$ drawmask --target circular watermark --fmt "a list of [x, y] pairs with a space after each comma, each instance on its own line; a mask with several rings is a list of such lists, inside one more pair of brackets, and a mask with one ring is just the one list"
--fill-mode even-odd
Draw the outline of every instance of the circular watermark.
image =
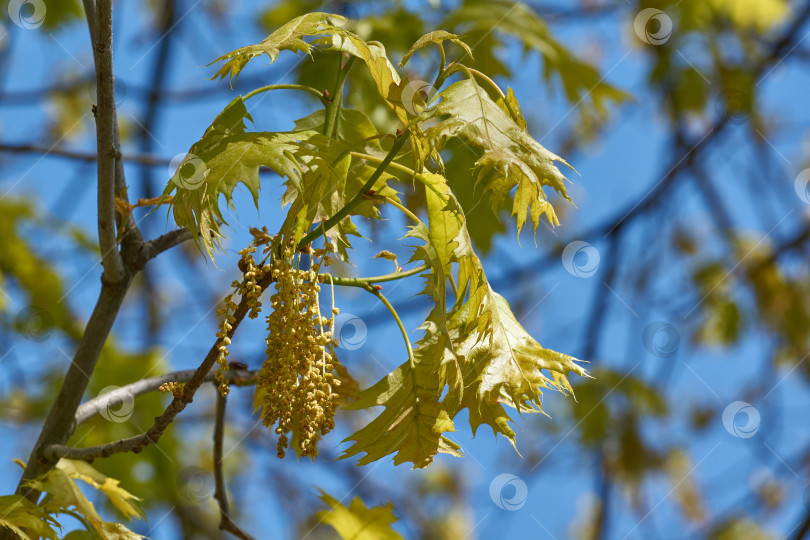
[[725, 90], [716, 102], [717, 113], [726, 118], [733, 123], [743, 123], [747, 120], [752, 109], [752, 99], [750, 95], [743, 91], [734, 88]]
[[198, 189], [204, 182], [208, 174], [209, 170], [206, 163], [198, 157], [192, 154], [181, 153], [175, 156], [170, 162], [168, 170], [172, 180], [177, 186], [190, 191]]
[[672, 356], [677, 352], [680, 342], [680, 334], [674, 326], [664, 321], [656, 321], [647, 325], [644, 329], [642, 335], [642, 342], [646, 350], [653, 355], [662, 358], [667, 358]]
[[760, 424], [760, 413], [755, 407], [748, 403], [743, 401], [734, 401], [725, 408], [722, 415], [722, 421], [725, 428], [730, 434], [738, 438], [749, 438], [754, 436], [758, 431]]
[[24, 29], [35, 29], [41, 26], [44, 22], [47, 9], [44, 0], [10, 0], [7, 8], [9, 17], [14, 24]]
[[633, 24], [635, 33], [639, 39], [648, 44], [653, 45], [661, 45], [667, 42], [670, 38], [673, 32], [673, 23], [671, 17], [661, 10], [653, 8], [646, 8], [639, 12], [636, 16]]
[[582, 278], [588, 278], [595, 274], [600, 264], [600, 255], [597, 249], [589, 243], [582, 241], [573, 241], [564, 248], [562, 255], [562, 263], [567, 272], [574, 276]]
[[420, 80], [415, 80], [409, 82], [402, 90], [401, 97], [401, 101], [404, 108], [412, 115], [417, 116], [421, 114], [425, 109], [427, 104], [433, 97], [436, 93], [436, 90], [431, 83]]
[[799, 198], [802, 201], [806, 204], [810, 205], [810, 167], [801, 171], [796, 177], [794, 181], [794, 189], [796, 194]]
[[198, 503], [209, 499], [213, 494], [215, 490], [215, 481], [212, 473], [198, 466], [190, 466], [182, 469], [178, 475], [177, 482], [178, 489], [182, 497], [192, 502]]
[[54, 319], [50, 312], [36, 306], [30, 306], [16, 315], [15, 328], [25, 339], [32, 341], [43, 341], [49, 337], [53, 330], [54, 326]]
[[347, 350], [356, 350], [363, 346], [366, 340], [367, 332], [367, 327], [364, 321], [359, 317], [350, 313], [341, 313], [335, 317], [334, 337], [337, 341], [338, 347]]
[[527, 484], [518, 477], [512, 474], [504, 473], [495, 477], [491, 482], [489, 488], [489, 492], [491, 499], [495, 505], [504, 510], [515, 511], [519, 509], [525, 504], [528, 494]]
[[[113, 400], [103, 400], [98, 404], [96, 409], [98, 413], [107, 420], [112, 422], [119, 423], [127, 421], [132, 415], [134, 411], [134, 397], [131, 392], [123, 392]], [[98, 398], [105, 395], [122, 387], [112, 385], [105, 388], [99, 393]]]

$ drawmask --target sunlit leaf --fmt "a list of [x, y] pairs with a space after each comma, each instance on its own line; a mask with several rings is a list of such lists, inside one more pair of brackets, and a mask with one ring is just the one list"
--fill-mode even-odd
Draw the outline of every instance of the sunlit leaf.
[[318, 520], [333, 527], [343, 540], [402, 540], [402, 536], [390, 527], [397, 519], [393, 513], [393, 506], [390, 502], [384, 506], [367, 508], [359, 497], [355, 497], [347, 507], [326, 492], [321, 491], [321, 501], [330, 508], [326, 510], [322, 510], [317, 513]]

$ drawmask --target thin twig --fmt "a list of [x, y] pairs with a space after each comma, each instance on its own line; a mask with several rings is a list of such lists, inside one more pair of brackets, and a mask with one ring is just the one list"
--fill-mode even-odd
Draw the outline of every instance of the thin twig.
[[[94, 152], [86, 152], [75, 150], [71, 150], [60, 148], [53, 148], [46, 146], [28, 143], [22, 143], [18, 144], [0, 144], [0, 152], [21, 153], [28, 153], [46, 156], [58, 157], [88, 162], [96, 162], [98, 155]], [[123, 154], [119, 158], [125, 161], [147, 166], [168, 166], [172, 163], [170, 159], [152, 155], [138, 154]]]
[[95, 15], [96, 28], [95, 59], [97, 87], [97, 103], [95, 114], [97, 127], [98, 213], [98, 230], [100, 251], [106, 281], [117, 283], [124, 279], [125, 270], [118, 248], [115, 212], [115, 194], [116, 160], [119, 151], [116, 142], [116, 122], [113, 65], [113, 34], [112, 0], [99, 0]]
[[[91, 399], [80, 405], [76, 412], [75, 419], [75, 425], [77, 426], [103, 411], [120, 405], [140, 395], [158, 390], [161, 385], [170, 382], [185, 383], [192, 379], [197, 370], [183, 370], [136, 381], [127, 385], [120, 387]], [[232, 369], [224, 374], [231, 385], [241, 386], [254, 384], [258, 371], [248, 371]], [[210, 370], [204, 382], [215, 382], [215, 374], [218, 368]]]
[[166, 233], [144, 244], [144, 250], [143, 254], [144, 258], [144, 264], [150, 260], [163, 252], [189, 240], [192, 238], [192, 234], [188, 229], [182, 228]]
[[[203, 383], [219, 355], [219, 347], [222, 343], [223, 338], [218, 338], [212, 346], [201, 364], [196, 370], [191, 379], [186, 383], [180, 396], [175, 398], [147, 431], [135, 436], [104, 444], [85, 448], [75, 448], [59, 444], [50, 445], [43, 449], [42, 454], [46, 459], [55, 460], [64, 457], [72, 459], [90, 460], [130, 451], [138, 453], [146, 446], [157, 443], [162, 435], [175, 418], [193, 399], [195, 393]], [[226, 333], [227, 337], [231, 338], [249, 310], [247, 297], [243, 297], [233, 315], [234, 319], [231, 330]], [[272, 282], [272, 276], [268, 274], [257, 283], [264, 289]]]
[[253, 537], [241, 529], [231, 518], [223, 469], [223, 455], [224, 423], [226, 404], [226, 397], [217, 391], [216, 414], [213, 438], [213, 454], [215, 481], [215, 491], [214, 498], [218, 501], [220, 512], [220, 520], [219, 529], [224, 530], [243, 540], [253, 540]]

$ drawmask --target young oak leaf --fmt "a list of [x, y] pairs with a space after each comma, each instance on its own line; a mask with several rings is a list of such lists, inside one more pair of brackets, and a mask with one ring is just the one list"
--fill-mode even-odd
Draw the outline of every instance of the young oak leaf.
[[[436, 297], [444, 294], [444, 273], [448, 272], [454, 262], [458, 264], [456, 303], [444, 317], [439, 318], [432, 312], [428, 322], [440, 322], [445, 333], [450, 339], [450, 353], [443, 352], [436, 362], [458, 371], [445, 370], [443, 379], [450, 387], [443, 403], [451, 418], [466, 407], [469, 411], [469, 420], [474, 433], [482, 422], [490, 425], [495, 433], [502, 433], [515, 446], [515, 434], [508, 424], [511, 419], [501, 404], [506, 404], [522, 412], [541, 412], [541, 388], [550, 388], [566, 393], [572, 390], [566, 377], [572, 372], [582, 376], [589, 375], [572, 357], [544, 348], [531, 337], [516, 320], [506, 300], [492, 289], [488, 283], [480, 260], [472, 249], [463, 212], [443, 176], [427, 173], [416, 177], [425, 185], [429, 220], [429, 231], [414, 228], [409, 235], [423, 239], [426, 245], [417, 248], [417, 255], [431, 264], [430, 286], [439, 293], [434, 295], [437, 305], [445, 305]], [[434, 252], [438, 254], [432, 259], [428, 256]], [[460, 377], [462, 388], [456, 388]]]
[[[541, 392], [543, 388], [556, 390], [565, 393], [574, 393], [567, 378], [571, 372], [588, 378], [588, 372], [578, 364], [579, 360], [564, 354], [543, 347], [520, 325], [503, 296], [488, 288], [485, 309], [490, 313], [491, 327], [483, 334], [471, 334], [458, 348], [458, 354], [464, 358], [466, 364], [476, 375], [474, 382], [479, 403], [490, 405], [505, 403], [521, 412], [542, 411]], [[550, 377], [543, 372], [548, 372]]]
[[398, 520], [393, 513], [393, 506], [390, 502], [384, 506], [368, 508], [359, 497], [355, 497], [348, 507], [321, 489], [321, 500], [330, 509], [318, 511], [317, 516], [319, 521], [327, 524], [336, 530], [342, 539], [351, 540], [402, 540], [402, 536], [390, 527]]
[[0, 496], [0, 531], [8, 529], [15, 533], [18, 537], [24, 540], [31, 540], [29, 534], [33, 534], [34, 538], [46, 538], [50, 540], [56, 540], [60, 537], [56, 529], [61, 529], [60, 524], [43, 508], [34, 504], [20, 495]]
[[388, 58], [384, 46], [378, 42], [367, 42], [351, 32], [343, 32], [337, 32], [319, 39], [316, 43], [326, 45], [326, 49], [344, 52], [360, 59], [364, 62], [377, 88], [379, 94], [394, 111], [399, 119], [404, 123], [408, 122], [408, 113], [400, 98], [404, 84], [395, 68]]
[[438, 30], [426, 34], [421, 37], [414, 43], [410, 49], [402, 58], [399, 65], [399, 69], [402, 69], [416, 51], [432, 43], [437, 44], [441, 46], [443, 42], [447, 40], [457, 45], [465, 51], [470, 58], [474, 56], [471, 49], [458, 35], [442, 30]]
[[[383, 152], [379, 140], [379, 134], [374, 125], [365, 113], [357, 109], [341, 108], [334, 137], [348, 146], [352, 150], [367, 152]], [[319, 109], [309, 115], [295, 121], [295, 131], [304, 131], [311, 130], [323, 132], [325, 109]]]
[[218, 115], [199, 141], [193, 144], [164, 190], [163, 196], [172, 196], [171, 206], [175, 222], [191, 231], [198, 245], [202, 244], [209, 256], [213, 258], [213, 248], [222, 236], [218, 224], [226, 222], [220, 206], [220, 196], [224, 196], [226, 204], [230, 205], [234, 189], [240, 183], [247, 186], [258, 208], [260, 182], [258, 173], [261, 166], [268, 167], [281, 176], [290, 179], [297, 178], [300, 172], [296, 162], [291, 156], [298, 148], [298, 142], [317, 134], [313, 131], [281, 132], [246, 132], [244, 120], [251, 120], [241, 97], [237, 97]]
[[[412, 260], [423, 260], [431, 266], [423, 292], [436, 302], [421, 329], [426, 331], [414, 352], [414, 364], [406, 363], [362, 393], [360, 399], [348, 408], [359, 409], [382, 405], [386, 408], [375, 420], [348, 439], [357, 442], [343, 454], [342, 459], [366, 451], [360, 465], [395, 453], [394, 464], [412, 461], [416, 467], [428, 466], [437, 452], [457, 453], [458, 448], [442, 435], [454, 429], [452, 419], [463, 409], [468, 409], [473, 434], [481, 424], [487, 424], [515, 445], [515, 433], [508, 424], [511, 420], [503, 405], [508, 405], [523, 413], [541, 411], [541, 388], [571, 392], [567, 377], [570, 371], [587, 377], [587, 372], [571, 357], [542, 348], [518, 323], [505, 300], [490, 288], [479, 259], [472, 250], [463, 212], [443, 177], [436, 173], [417, 174], [417, 179], [425, 185], [429, 223], [413, 226], [406, 236], [424, 241], [416, 247]], [[448, 309], [446, 302], [446, 284], [454, 264], [459, 264], [456, 302]], [[445, 386], [450, 388], [441, 400]]]
[[[138, 499], [113, 483], [107, 483], [110, 479], [100, 473], [87, 464], [77, 467], [74, 460], [61, 459], [53, 469], [40, 478], [29, 484], [36, 489], [47, 492], [51, 497], [42, 507], [51, 513], [60, 513], [71, 509], [94, 531], [102, 538], [117, 540], [139, 540], [145, 538], [119, 523], [107, 522], [100, 517], [93, 504], [83, 493], [74, 479], [80, 479], [101, 490], [103, 485], [105, 494], [111, 497], [112, 502], [129, 516], [142, 514], [130, 501]], [[104, 478], [103, 482], [99, 483], [100, 478]]]
[[345, 440], [355, 442], [339, 457], [343, 459], [362, 453], [367, 454], [358, 460], [358, 465], [364, 465], [394, 453], [394, 465], [412, 461], [414, 468], [423, 468], [431, 464], [437, 451], [459, 456], [460, 446], [444, 437], [442, 433], [455, 431], [450, 417], [439, 401], [442, 388], [436, 375], [433, 360], [425, 355], [424, 341], [431, 338], [427, 335], [414, 352], [415, 363], [405, 362], [371, 387], [360, 392], [357, 400], [344, 408], [351, 410], [358, 410], [382, 405], [386, 408], [371, 422]]
[[134, 502], [142, 500], [119, 486], [119, 481], [113, 478], [108, 477], [94, 468], [89, 463], [79, 460], [61, 459], [57, 464], [58, 468], [65, 472], [69, 477], [81, 480], [105, 494], [113, 505], [127, 518], [137, 517], [141, 518], [145, 517], [142, 511]]
[[[243, 47], [219, 57], [210, 64], [225, 62], [212, 78], [224, 78], [228, 75], [231, 85], [250, 60], [265, 54], [274, 62], [282, 50], [312, 54], [313, 46], [319, 46], [324, 50], [340, 51], [361, 59], [366, 65], [381, 95], [403, 121], [407, 121], [407, 113], [397, 98], [400, 93], [401, 80], [394, 66], [387, 57], [384, 46], [377, 42], [367, 42], [352, 32], [341, 26], [347, 24], [348, 20], [341, 16], [324, 13], [311, 13], [296, 18], [279, 28], [258, 44]], [[317, 38], [309, 42], [304, 40], [308, 35]]]
[[[363, 161], [354, 159], [348, 146], [343, 142], [315, 132], [298, 144], [295, 156], [301, 174], [286, 181], [287, 191], [282, 198], [282, 205], [292, 204], [282, 228], [281, 233], [297, 240], [308, 233], [313, 224], [326, 220], [339, 211], [359, 190], [375, 170]], [[361, 236], [349, 217], [355, 215], [379, 219], [379, 212], [372, 200], [363, 201], [325, 235], [334, 242], [340, 255], [345, 259], [350, 245], [348, 235]], [[398, 202], [397, 192], [388, 186], [386, 182], [391, 176], [383, 173], [372, 188], [375, 192]]]
[[476, 161], [477, 183], [483, 184], [484, 193], [490, 197], [491, 206], [494, 212], [517, 185], [511, 213], [516, 217], [518, 235], [526, 221], [527, 212], [535, 231], [539, 225], [539, 220], [544, 214], [552, 226], [560, 223], [543, 190], [543, 186], [551, 186], [562, 196], [569, 200], [565, 184], [566, 179], [554, 163], [558, 162], [568, 165], [564, 159], [549, 151], [532, 138], [526, 129], [519, 110], [508, 104], [516, 102], [513, 95], [502, 106], [495, 102], [473, 79], [466, 79], [455, 83], [437, 95], [440, 100], [436, 106], [424, 112], [422, 116], [426, 120], [440, 120], [438, 124], [427, 129], [427, 135], [437, 149], [441, 149], [448, 138], [459, 137], [482, 151], [482, 156]]
[[258, 44], [243, 47], [219, 57], [208, 65], [220, 62], [225, 62], [212, 78], [218, 77], [222, 79], [228, 76], [231, 84], [237, 79], [241, 71], [251, 59], [266, 54], [270, 59], [271, 64], [275, 61], [282, 50], [288, 50], [297, 53], [301, 51], [311, 55], [312, 45], [303, 39], [306, 36], [316, 36], [321, 34], [346, 31], [336, 26], [332, 22], [343, 22], [347, 20], [339, 15], [316, 12], [297, 17], [279, 28]]

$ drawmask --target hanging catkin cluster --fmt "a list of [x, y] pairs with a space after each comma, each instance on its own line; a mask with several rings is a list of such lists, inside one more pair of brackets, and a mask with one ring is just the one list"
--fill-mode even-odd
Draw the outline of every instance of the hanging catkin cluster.
[[229, 367], [227, 359], [229, 355], [228, 347], [231, 341], [228, 335], [235, 320], [233, 313], [237, 310], [237, 305], [234, 299], [237, 294], [247, 299], [247, 304], [250, 310], [247, 316], [254, 319], [258, 317], [262, 304], [259, 299], [263, 288], [257, 283], [271, 270], [268, 266], [256, 264], [253, 255], [256, 251], [256, 246], [252, 244], [239, 252], [240, 258], [238, 265], [244, 276], [243, 282], [233, 281], [234, 291], [225, 298], [224, 308], [218, 310], [217, 315], [222, 319], [216, 336], [222, 340], [218, 348], [218, 354], [217, 361], [219, 368], [215, 375], [220, 394], [225, 396], [230, 392], [225, 374]]
[[[317, 441], [334, 427], [334, 416], [339, 400], [336, 389], [340, 384], [334, 371], [339, 367], [333, 348], [330, 328], [334, 319], [321, 316], [318, 301], [320, 286], [317, 281], [320, 262], [329, 258], [323, 250], [316, 250], [312, 267], [307, 271], [298, 271], [293, 267], [295, 251], [289, 246], [271, 265], [276, 292], [271, 298], [273, 311], [267, 318], [266, 359], [258, 375], [257, 386], [264, 391], [261, 416], [265, 426], [277, 425], [275, 431], [279, 436], [277, 449], [279, 457], [284, 457], [289, 442], [288, 433], [293, 432], [293, 447], [300, 456], [317, 456]], [[332, 315], [338, 311], [334, 307]]]

